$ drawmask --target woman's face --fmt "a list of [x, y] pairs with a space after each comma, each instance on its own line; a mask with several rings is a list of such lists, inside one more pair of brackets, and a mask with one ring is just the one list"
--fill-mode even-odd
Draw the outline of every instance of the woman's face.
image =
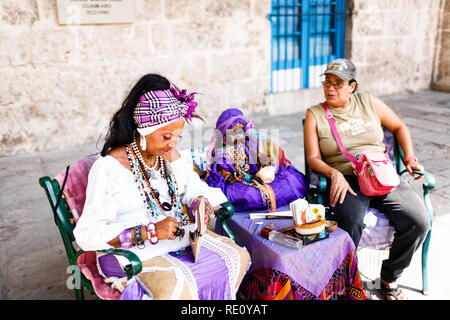
[[185, 121], [180, 118], [146, 136], [147, 151], [156, 156], [160, 156], [165, 154], [176, 148], [177, 143], [178, 139], [182, 132], [184, 127]]
[[323, 87], [324, 93], [325, 98], [328, 104], [334, 107], [346, 107], [349, 102], [349, 98], [354, 89], [356, 85], [354, 82], [350, 85], [346, 82], [337, 76], [333, 74], [327, 74], [324, 83]]

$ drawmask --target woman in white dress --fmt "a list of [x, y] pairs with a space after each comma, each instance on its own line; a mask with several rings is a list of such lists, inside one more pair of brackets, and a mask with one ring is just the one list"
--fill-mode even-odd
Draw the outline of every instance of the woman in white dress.
[[[207, 199], [212, 190], [192, 169], [188, 159], [184, 159], [176, 150], [177, 139], [183, 129], [185, 121], [195, 117], [194, 112], [197, 105], [193, 94], [187, 95], [185, 89], [181, 92], [162, 76], [149, 74], [141, 78], [132, 89], [120, 108], [114, 115], [99, 159], [93, 164], [89, 176], [83, 213], [77, 223], [74, 233], [78, 245], [85, 251], [92, 251], [113, 248], [124, 248], [135, 253], [143, 263], [143, 271], [128, 282], [123, 267], [129, 262], [120, 256], [96, 254], [99, 271], [111, 285], [121, 291], [120, 299], [233, 299], [250, 262], [248, 252], [235, 244], [231, 239], [219, 236], [209, 231], [202, 236], [202, 248], [195, 263], [190, 247], [189, 232], [196, 228], [194, 213], [198, 210], [202, 199], [208, 212], [221, 202], [220, 198]], [[183, 206], [189, 208], [187, 214], [183, 210]], [[201, 223], [208, 223], [207, 219]]]

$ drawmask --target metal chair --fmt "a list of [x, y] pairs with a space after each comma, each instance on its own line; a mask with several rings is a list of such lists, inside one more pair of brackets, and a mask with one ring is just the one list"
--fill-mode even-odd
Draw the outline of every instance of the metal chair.
[[[83, 288], [98, 298], [105, 299], [113, 299], [118, 297], [119, 293], [115, 291], [109, 286], [103, 283], [97, 269], [92, 267], [95, 262], [95, 252], [86, 252], [82, 250], [76, 245], [73, 231], [84, 206], [85, 192], [88, 174], [93, 163], [97, 158], [99, 154], [93, 154], [82, 159], [67, 167], [66, 170], [53, 179], [47, 176], [41, 177], [39, 181], [40, 186], [44, 189], [54, 216], [55, 223], [59, 230], [64, 246], [66, 254], [73, 276], [75, 296], [77, 300], [84, 300], [84, 295]], [[128, 280], [142, 271], [142, 264], [138, 257], [133, 253], [129, 251], [120, 249], [101, 250], [101, 252], [125, 256], [131, 263], [124, 268]]]

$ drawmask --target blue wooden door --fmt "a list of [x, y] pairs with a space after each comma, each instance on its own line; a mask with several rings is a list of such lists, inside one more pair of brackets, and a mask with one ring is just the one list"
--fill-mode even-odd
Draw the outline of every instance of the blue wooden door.
[[269, 17], [271, 24], [271, 92], [281, 92], [320, 87], [320, 75], [328, 62], [336, 58], [344, 57], [345, 25], [345, 0], [315, 0], [272, 0], [271, 11]]

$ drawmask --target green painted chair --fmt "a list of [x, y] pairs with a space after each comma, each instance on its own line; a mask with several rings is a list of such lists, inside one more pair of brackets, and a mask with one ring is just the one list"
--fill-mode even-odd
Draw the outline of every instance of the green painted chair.
[[[373, 259], [381, 266], [381, 260], [386, 257], [392, 241], [394, 231], [393, 227], [389, 225], [389, 220], [378, 210], [370, 206], [364, 219], [366, 227], [363, 231], [358, 250], [358, 257], [366, 251], [374, 250], [379, 252], [378, 258]], [[323, 198], [327, 188], [327, 179], [323, 176], [321, 176], [311, 170], [307, 163], [306, 150], [304, 147], [305, 171], [305, 175], [310, 185], [310, 191], [306, 198], [310, 203], [319, 203], [323, 204]], [[388, 149], [389, 156], [396, 166], [397, 173], [401, 176], [407, 172], [402, 162], [403, 156], [403, 152], [393, 133], [385, 128], [383, 128], [384, 132], [384, 142]], [[433, 210], [430, 198], [430, 192], [435, 186], [435, 179], [430, 173], [414, 171], [424, 177], [422, 186], [423, 190], [423, 198], [427, 212], [429, 216], [431, 227], [433, 220]], [[431, 234], [431, 228], [423, 242], [422, 251], [422, 290], [423, 294], [428, 294], [429, 288], [428, 283], [428, 256]], [[327, 213], [327, 219], [334, 220], [331, 214]], [[361, 274], [364, 274], [364, 267], [359, 265]], [[383, 258], [381, 252], [383, 251], [386, 253]]]
[[[76, 299], [80, 300], [84, 299], [84, 289], [102, 299], [114, 299], [118, 297], [118, 293], [108, 286], [104, 285], [97, 270], [91, 267], [95, 261], [95, 257], [92, 252], [86, 252], [82, 250], [76, 245], [73, 233], [77, 219], [81, 213], [84, 202], [85, 193], [82, 191], [86, 189], [87, 181], [87, 175], [93, 162], [96, 160], [98, 155], [91, 155], [74, 163], [54, 179], [47, 176], [41, 177], [39, 181], [40, 186], [44, 189], [52, 211], [54, 216], [54, 220], [62, 239], [68, 261], [72, 272], [75, 295]], [[125, 256], [131, 262], [124, 269], [128, 279], [130, 279], [142, 270], [142, 264], [138, 257], [130, 251], [118, 249], [109, 249], [102, 252]], [[80, 209], [79, 203], [83, 203]]]

